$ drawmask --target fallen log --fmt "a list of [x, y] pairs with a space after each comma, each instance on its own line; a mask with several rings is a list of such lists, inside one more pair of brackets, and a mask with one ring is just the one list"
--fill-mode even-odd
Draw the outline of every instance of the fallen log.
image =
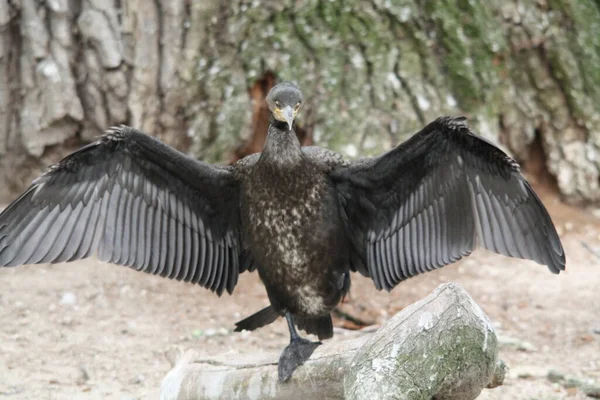
[[476, 398], [483, 388], [492, 388], [502, 384], [506, 370], [504, 363], [498, 359], [497, 339], [493, 326], [482, 310], [461, 287], [455, 284], [443, 284], [425, 298], [399, 312], [374, 334], [366, 334], [355, 339], [339, 341], [331, 340], [318, 347], [309, 360], [295, 372], [291, 380], [283, 384], [278, 382], [277, 365], [279, 354], [241, 354], [237, 357], [201, 357], [194, 351], [186, 353], [164, 379], [161, 386], [161, 400], [231, 399], [343, 399], [357, 400], [370, 399], [406, 399], [467, 400]]

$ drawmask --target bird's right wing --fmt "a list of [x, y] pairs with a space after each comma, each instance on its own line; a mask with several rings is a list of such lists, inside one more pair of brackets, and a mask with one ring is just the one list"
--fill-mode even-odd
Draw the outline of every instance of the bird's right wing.
[[377, 288], [389, 290], [402, 280], [451, 263], [470, 253], [475, 248], [477, 241], [487, 249], [508, 256], [529, 259], [548, 266], [556, 274], [565, 267], [565, 254], [558, 235], [547, 211], [519, 170], [518, 164], [490, 142], [474, 134], [461, 118], [441, 118], [428, 125], [408, 140], [385, 154], [339, 167], [330, 173], [338, 191], [340, 207], [347, 234], [352, 243], [351, 268], [373, 278]]
[[239, 184], [227, 169], [197, 161], [134, 129], [122, 126], [111, 130], [99, 140], [70, 155], [49, 169], [0, 214], [0, 266], [71, 261], [86, 258], [96, 252], [100, 260], [126, 266], [152, 274], [199, 284], [219, 294], [226, 290], [231, 293], [241, 272], [247, 267], [240, 240]]

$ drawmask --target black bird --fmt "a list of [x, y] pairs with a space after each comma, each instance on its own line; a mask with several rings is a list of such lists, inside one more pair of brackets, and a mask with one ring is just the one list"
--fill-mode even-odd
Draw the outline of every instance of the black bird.
[[296, 367], [304, 362], [318, 344], [299, 337], [295, 326], [324, 340], [333, 336], [330, 312], [350, 288], [350, 271], [372, 278], [377, 288], [389, 290], [410, 277], [450, 264], [471, 253], [478, 243], [489, 250], [508, 256], [533, 260], [548, 267], [553, 274], [565, 269], [565, 252], [547, 211], [522, 174], [517, 163], [488, 141], [474, 134], [462, 118], [439, 117], [401, 145], [378, 157], [347, 162], [336, 152], [316, 147], [301, 147], [293, 131], [293, 121], [303, 105], [302, 93], [293, 83], [285, 82], [273, 87], [266, 99], [272, 115], [264, 150], [227, 167], [214, 166], [191, 158], [134, 129], [124, 126], [110, 129], [104, 136], [52, 166], [0, 214], [0, 266], [73, 261], [97, 254], [99, 259], [161, 276], [202, 285], [218, 294], [233, 291], [240, 273], [257, 269], [272, 305], [237, 323], [237, 330], [256, 329], [284, 316], [289, 326], [291, 340], [280, 358], [279, 371], [281, 381], [289, 378]]

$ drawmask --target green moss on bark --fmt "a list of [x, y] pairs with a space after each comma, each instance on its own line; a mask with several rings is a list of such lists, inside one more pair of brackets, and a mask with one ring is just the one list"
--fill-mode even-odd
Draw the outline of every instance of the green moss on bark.
[[[202, 34], [200, 58], [195, 73], [201, 105], [187, 110], [197, 154], [210, 161], [224, 161], [229, 151], [249, 134], [250, 110], [246, 89], [267, 70], [273, 71], [282, 79], [295, 81], [303, 88], [307, 102], [299, 121], [314, 132], [316, 143], [350, 155], [374, 155], [396, 144], [436, 117], [447, 114], [466, 114], [476, 131], [497, 142], [501, 133], [508, 147], [521, 161], [525, 160], [536, 131], [542, 134], [550, 171], [558, 175], [564, 169], [577, 179], [559, 177], [559, 187], [573, 199], [600, 200], [600, 191], [577, 183], [594, 178], [588, 171], [600, 171], [600, 110], [600, 10], [595, 0], [538, 2], [534, 0], [498, 2], [477, 2], [465, 0], [419, 1], [409, 0], [387, 1], [383, 0], [334, 2], [318, 0], [301, 2], [240, 1], [228, 6], [200, 6], [194, 20]], [[590, 157], [582, 161], [568, 159], [561, 148], [561, 142], [577, 140], [589, 147]]]

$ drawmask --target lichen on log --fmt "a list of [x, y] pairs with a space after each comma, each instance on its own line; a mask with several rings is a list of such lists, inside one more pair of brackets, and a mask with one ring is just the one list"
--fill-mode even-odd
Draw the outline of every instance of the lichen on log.
[[278, 382], [277, 367], [278, 354], [240, 354], [235, 358], [231, 356], [201, 357], [194, 351], [186, 353], [164, 379], [161, 388], [161, 400], [215, 399], [219, 398], [238, 399], [349, 399], [356, 400], [396, 398], [420, 400], [468, 400], [476, 398], [483, 388], [502, 385], [506, 366], [498, 359], [497, 341], [494, 329], [486, 315], [461, 287], [455, 284], [443, 284], [427, 297], [398, 313], [373, 335], [366, 334], [356, 339], [341, 341], [334, 339], [317, 348], [309, 360], [295, 372], [290, 381], [282, 384]]

